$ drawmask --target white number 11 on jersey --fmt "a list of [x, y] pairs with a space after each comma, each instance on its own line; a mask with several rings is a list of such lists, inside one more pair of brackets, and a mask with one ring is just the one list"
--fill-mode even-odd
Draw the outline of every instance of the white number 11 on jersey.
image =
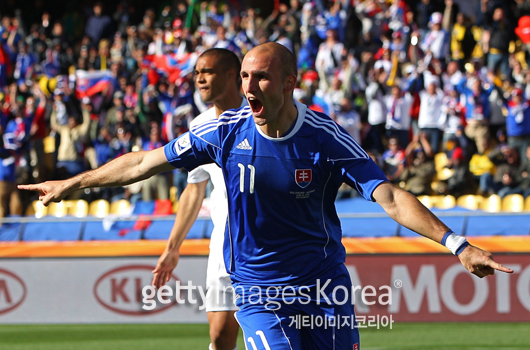
[[[244, 165], [240, 163], [238, 163], [238, 167], [240, 168], [240, 192], [244, 192], [245, 190], [245, 177], [246, 169]], [[255, 172], [255, 168], [253, 165], [249, 165], [247, 166], [250, 171], [250, 185], [249, 190], [250, 194], [254, 194], [254, 186]]]

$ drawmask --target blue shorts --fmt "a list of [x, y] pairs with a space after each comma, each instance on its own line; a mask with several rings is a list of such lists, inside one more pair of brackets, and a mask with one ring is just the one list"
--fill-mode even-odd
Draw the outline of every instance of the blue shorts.
[[320, 282], [320, 290], [316, 287], [304, 290], [302, 295], [296, 291], [293, 296], [284, 297], [291, 294], [291, 290], [281, 296], [268, 297], [262, 302], [257, 302], [257, 298], [253, 300], [238, 298], [237, 302], [240, 309], [236, 313], [236, 318], [242, 328], [247, 350], [300, 350], [351, 349], [356, 350], [360, 349], [360, 342], [358, 329], [356, 325], [351, 293], [351, 282], [347, 269], [340, 269], [340, 274], [328, 280], [329, 284], [325, 285], [325, 281]]

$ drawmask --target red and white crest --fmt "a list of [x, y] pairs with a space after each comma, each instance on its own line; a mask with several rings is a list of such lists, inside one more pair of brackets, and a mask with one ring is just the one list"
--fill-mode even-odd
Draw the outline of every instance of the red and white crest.
[[304, 188], [306, 187], [311, 183], [312, 179], [312, 170], [310, 169], [296, 169], [295, 172], [295, 180], [298, 186], [302, 187], [300, 188]]

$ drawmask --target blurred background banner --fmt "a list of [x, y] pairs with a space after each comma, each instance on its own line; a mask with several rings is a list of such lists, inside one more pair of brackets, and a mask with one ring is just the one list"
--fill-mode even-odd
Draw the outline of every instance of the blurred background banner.
[[[0, 324], [77, 323], [207, 323], [206, 313], [200, 309], [202, 303], [199, 288], [205, 288], [207, 256], [183, 256], [168, 285], [171, 290], [167, 305], [158, 303], [152, 311], [142, 310], [142, 288], [150, 284], [157, 259], [152, 257], [33, 259], [0, 259]], [[455, 257], [448, 254], [363, 254], [348, 256], [346, 262], [354, 287], [356, 312], [362, 323], [384, 317], [399, 322], [457, 322], [480, 321], [511, 322], [530, 321], [530, 254], [496, 254], [497, 260], [516, 271], [513, 275], [497, 274], [492, 278], [480, 279], [467, 273]], [[176, 303], [175, 294], [177, 279], [183, 287], [189, 285], [197, 287], [189, 294], [182, 287], [180, 297], [185, 303]]]
[[[206, 313], [199, 309], [201, 301], [198, 291], [192, 292], [193, 298], [199, 302], [194, 305], [186, 301], [184, 305], [175, 303], [175, 298], [168, 298], [169, 304], [158, 304], [152, 311], [142, 310], [142, 287], [150, 285], [152, 278], [152, 271], [156, 265], [157, 258], [103, 258], [81, 259], [25, 259], [1, 260], [0, 265], [0, 324], [39, 323], [207, 323]], [[179, 267], [174, 271], [173, 278], [167, 284], [174, 292], [177, 278], [185, 286], [190, 281], [192, 285], [205, 287], [207, 257], [187, 257], [180, 260]], [[188, 301], [187, 292], [183, 291], [180, 298]]]
[[[467, 322], [471, 321], [492, 322], [511, 322], [530, 321], [530, 254], [496, 254], [494, 258], [515, 271], [513, 275], [497, 273], [494, 277], [480, 279], [469, 274], [454, 256], [437, 254], [399, 255], [374, 255], [348, 256], [346, 263], [354, 286], [362, 286], [356, 293], [356, 311], [357, 315], [385, 316], [393, 315], [395, 321], [426, 322]], [[386, 292], [380, 286], [389, 286], [392, 290], [392, 299], [389, 304], [384, 296]], [[365, 291], [364, 303], [360, 292]], [[365, 286], [373, 286], [373, 290]], [[382, 303], [378, 300], [382, 297]]]

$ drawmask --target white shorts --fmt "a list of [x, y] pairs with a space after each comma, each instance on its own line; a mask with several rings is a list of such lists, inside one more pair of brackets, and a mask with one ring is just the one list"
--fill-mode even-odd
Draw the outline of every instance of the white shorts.
[[207, 272], [207, 280], [206, 282], [207, 292], [205, 304], [206, 308], [206, 312], [225, 311], [237, 311], [238, 309], [235, 303], [234, 292], [229, 275], [226, 270], [222, 254], [217, 254], [211, 251], [208, 261]]

